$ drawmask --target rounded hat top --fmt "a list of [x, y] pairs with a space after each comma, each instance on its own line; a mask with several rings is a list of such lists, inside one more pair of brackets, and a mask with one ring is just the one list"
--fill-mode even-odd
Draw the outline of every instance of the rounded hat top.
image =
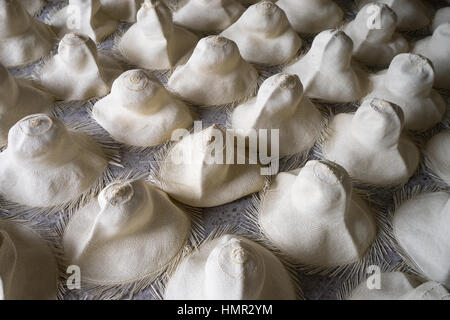
[[242, 58], [241, 58], [238, 47], [233, 41], [221, 36], [212, 35], [201, 39], [198, 43], [188, 63], [191, 63], [192, 66], [205, 72], [212, 71], [220, 73], [223, 72], [228, 72], [237, 66]]
[[383, 3], [374, 2], [364, 6], [359, 10], [355, 20], [351, 24], [356, 28], [364, 29], [362, 37], [367, 41], [376, 43], [390, 41], [397, 27], [397, 16], [393, 10], [387, 5]]
[[248, 8], [239, 19], [245, 27], [252, 31], [261, 32], [268, 34], [268, 35], [273, 34], [277, 35], [279, 32], [279, 30], [284, 30], [289, 24], [284, 12], [275, 4], [268, 0], [264, 0], [253, 5]]
[[159, 0], [146, 0], [142, 5], [137, 14], [137, 24], [142, 32], [143, 32], [148, 36], [152, 36], [158, 37], [160, 32], [166, 37], [170, 35], [173, 30], [172, 15], [171, 11], [169, 9], [165, 4], [165, 3]]
[[84, 35], [72, 33], [67, 33], [61, 40], [58, 47], [58, 56], [60, 59], [67, 67], [76, 69], [80, 68], [84, 69], [91, 64], [97, 64], [97, 49], [95, 43], [88, 37]]

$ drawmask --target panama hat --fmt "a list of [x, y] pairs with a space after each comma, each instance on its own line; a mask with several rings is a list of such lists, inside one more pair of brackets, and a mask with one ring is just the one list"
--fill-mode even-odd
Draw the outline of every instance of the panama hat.
[[144, 147], [156, 146], [169, 140], [174, 130], [182, 128], [188, 128], [192, 126], [193, 120], [190, 110], [184, 103], [171, 96], [157, 79], [151, 77], [143, 70], [128, 70], [114, 81], [111, 93], [107, 96], [95, 103], [92, 113], [93, 118], [116, 140], [133, 146]]
[[127, 61], [140, 67], [155, 70], [170, 69], [174, 67], [178, 60], [190, 51], [195, 45], [198, 39], [194, 34], [180, 27], [173, 24], [171, 12], [164, 3], [158, 0], [146, 0], [143, 4], [137, 15], [137, 21], [122, 37], [119, 45], [120, 51]]

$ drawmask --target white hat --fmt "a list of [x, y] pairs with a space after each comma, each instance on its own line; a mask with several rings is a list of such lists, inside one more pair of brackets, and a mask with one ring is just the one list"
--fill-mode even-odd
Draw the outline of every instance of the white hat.
[[302, 41], [295, 31], [291, 27], [285, 13], [278, 6], [267, 0], [265, 0], [249, 7], [237, 21], [221, 33], [221, 35], [236, 42], [243, 58], [249, 62], [267, 65], [274, 65], [286, 63], [292, 59], [298, 52], [302, 45]]
[[17, 79], [13, 78], [6, 68], [0, 63], [0, 146], [3, 146], [7, 144], [7, 138], [9, 129], [19, 120], [25, 116], [30, 114], [50, 111], [54, 100], [50, 95], [36, 87], [31, 81], [24, 79]]
[[257, 243], [240, 236], [227, 234], [205, 242], [195, 251], [182, 260], [180, 264], [168, 281], [164, 299], [173, 300], [290, 300], [296, 299], [296, 291], [294, 283], [289, 273], [277, 257], [268, 250]]
[[243, 59], [236, 44], [232, 41], [224, 37], [218, 36], [208, 36], [200, 40], [186, 63], [177, 67], [169, 79], [168, 84], [168, 88], [183, 98], [199, 105], [222, 105], [239, 101], [253, 95], [257, 89], [258, 74], [257, 70]]
[[51, 250], [46, 243], [35, 231], [16, 222], [4, 220], [0, 220], [0, 300], [51, 300], [56, 299], [58, 271], [57, 264]]
[[0, 33], [0, 63], [9, 68], [16, 67], [31, 63], [40, 59], [49, 53], [54, 45], [55, 37], [49, 26], [32, 17], [24, 8], [18, 0], [0, 0]]
[[193, 123], [193, 118], [189, 109], [184, 103], [171, 96], [156, 78], [152, 78], [143, 70], [128, 70], [114, 81], [111, 93], [93, 106], [92, 117], [116, 140], [133, 146], [144, 147], [156, 146], [169, 140], [173, 131], [177, 129], [191, 127]]
[[220, 32], [229, 26], [238, 19], [245, 9], [240, 3], [235, 0], [181, 0], [178, 3], [173, 14], [173, 18], [175, 23], [197, 32]]
[[27, 11], [30, 15], [34, 16], [38, 14], [42, 10], [45, 5], [46, 1], [44, 0], [19, 0], [19, 1], [21, 4]]
[[360, 6], [364, 6], [369, 3], [376, 2], [383, 3], [389, 5], [394, 11], [397, 15], [398, 19], [398, 24], [397, 28], [402, 31], [411, 31], [420, 29], [424, 28], [430, 24], [430, 12], [427, 6], [420, 0], [358, 0], [356, 1]]
[[368, 65], [380, 66], [388, 65], [397, 54], [409, 51], [409, 45], [406, 39], [401, 35], [395, 32], [397, 25], [397, 17], [394, 11], [388, 6], [382, 3], [370, 3], [360, 9], [355, 19], [346, 25], [344, 28], [345, 33], [354, 41], [353, 54], [356, 59]]
[[404, 202], [398, 205], [395, 211], [392, 224], [394, 237], [401, 248], [400, 252], [408, 264], [418, 272], [424, 275], [427, 279], [442, 283], [449, 288], [450, 284], [450, 243], [449, 239], [450, 211], [450, 194], [447, 192], [427, 192], [415, 196]]
[[405, 128], [411, 130], [425, 130], [430, 128], [438, 123], [442, 120], [446, 109], [446, 105], [443, 99], [436, 91], [432, 89], [435, 77], [435, 72], [431, 63], [425, 58], [419, 55], [404, 53], [396, 56], [392, 61], [388, 69], [382, 71], [375, 75], [371, 76], [371, 91], [367, 98], [377, 98], [386, 100], [399, 106], [403, 111], [405, 118]]
[[245, 137], [250, 135], [249, 130], [268, 129], [279, 129], [279, 153], [280, 157], [304, 152], [308, 150], [313, 146], [320, 135], [322, 127], [322, 116], [316, 107], [308, 98], [303, 95], [303, 87], [298, 77], [299, 76], [280, 73], [270, 77], [264, 81], [259, 90], [257, 97], [253, 98], [247, 102], [236, 107], [231, 116], [232, 128], [237, 129], [237, 133], [241, 132]]
[[438, 10], [437, 10], [434, 16], [432, 23], [431, 30], [434, 31], [442, 24], [450, 23], [450, 6], [442, 8]]
[[179, 207], [162, 191], [143, 180], [120, 180], [110, 184], [100, 192], [98, 197], [73, 214], [64, 230], [63, 243], [66, 259], [69, 264], [80, 266], [82, 281], [82, 286], [114, 286], [128, 284], [145, 279], [148, 284], [154, 281], [167, 269], [176, 262], [183, 253], [190, 237], [191, 223], [187, 214]]
[[229, 163], [224, 159], [227, 154], [226, 133], [215, 125], [184, 137], [169, 150], [162, 161], [159, 174], [159, 182], [163, 190], [179, 201], [194, 207], [210, 207], [222, 205], [233, 201], [260, 190], [265, 186], [265, 179], [261, 174], [259, 165], [253, 164], [243, 164]]
[[369, 288], [367, 282], [364, 281], [355, 288], [347, 298], [349, 300], [446, 300], [450, 299], [450, 296], [447, 290], [440, 284], [432, 281], [421, 284], [419, 280], [412, 276], [401, 272], [388, 272], [379, 274], [380, 278], [379, 288]]
[[327, 29], [336, 28], [340, 26], [343, 20], [344, 14], [343, 10], [334, 2], [331, 0], [280, 0], [275, 4], [285, 11], [288, 18], [294, 30], [300, 33], [317, 33]]
[[121, 39], [119, 45], [120, 51], [127, 61], [140, 67], [155, 70], [170, 69], [175, 66], [176, 62], [191, 50], [199, 39], [194, 34], [180, 27], [173, 24], [171, 12], [163, 2], [159, 0], [146, 0], [143, 4], [137, 15], [137, 23], [130, 27]]
[[340, 113], [329, 122], [328, 133], [323, 142], [322, 149], [324, 157], [343, 166], [352, 177], [363, 183], [388, 186], [406, 183], [418, 168], [420, 159], [420, 154], [417, 147], [403, 132], [404, 121], [402, 110], [396, 105], [380, 99], [365, 99], [355, 113]]
[[298, 61], [284, 68], [285, 72], [298, 74], [305, 89], [305, 93], [308, 97], [336, 103], [356, 101], [365, 94], [366, 75], [352, 60], [353, 42], [343, 31], [331, 30], [326, 30], [316, 36], [308, 53]]
[[435, 79], [434, 86], [440, 88], [450, 90], [450, 21], [439, 26], [434, 30], [433, 35], [424, 39], [417, 41], [414, 45], [412, 52], [425, 56], [432, 61], [435, 72]]
[[259, 224], [263, 233], [276, 247], [299, 263], [312, 266], [329, 268], [346, 265], [356, 262], [364, 256], [374, 241], [377, 231], [374, 214], [365, 202], [356, 194], [352, 190], [350, 178], [343, 168], [330, 162], [312, 160], [307, 162], [303, 168], [288, 172], [279, 173], [264, 195], [259, 208]]
[[59, 45], [57, 54], [50, 58], [42, 68], [40, 75], [40, 82], [45, 88], [59, 98], [65, 100], [84, 100], [96, 97], [100, 97], [109, 93], [113, 80], [122, 72], [121, 67], [110, 57], [97, 53], [97, 49], [94, 43], [90, 38], [78, 34], [70, 33], [63, 37]]
[[60, 38], [69, 33], [75, 33], [82, 34], [92, 39], [94, 42], [99, 43], [114, 32], [118, 26], [118, 21], [108, 15], [101, 5], [100, 0], [69, 0], [69, 5], [58, 11], [50, 17], [49, 23], [56, 31]]
[[69, 130], [58, 120], [43, 114], [35, 114], [23, 118], [10, 129], [8, 139], [8, 147], [0, 155], [0, 194], [7, 200], [30, 207], [50, 207], [60, 205], [71, 201], [93, 186], [102, 175], [107, 166], [107, 159], [102, 149], [85, 133]]
[[136, 15], [140, 7], [144, 0], [100, 0], [101, 8], [111, 17], [118, 20], [127, 22], [132, 23], [136, 22]]
[[450, 186], [450, 168], [449, 164], [450, 154], [450, 129], [446, 129], [433, 137], [428, 141], [425, 147], [424, 154], [425, 152], [425, 160], [426, 166], [430, 169], [432, 173], [436, 175], [443, 181]]

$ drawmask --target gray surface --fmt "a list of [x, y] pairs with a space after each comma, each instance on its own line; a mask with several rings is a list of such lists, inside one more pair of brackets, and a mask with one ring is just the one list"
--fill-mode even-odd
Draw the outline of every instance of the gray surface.
[[[207, 232], [209, 232], [216, 227], [224, 225], [239, 225], [243, 218], [242, 214], [249, 205], [248, 197], [229, 204], [213, 208], [205, 209], [203, 217]], [[300, 273], [299, 276], [301, 280], [303, 291], [307, 299], [332, 299], [336, 298], [336, 290], [341, 286], [342, 280], [323, 276], [308, 276]], [[151, 154], [147, 155], [136, 153], [126, 152], [122, 150], [123, 165], [126, 167], [122, 170], [117, 170], [116, 174], [131, 168], [138, 169], [142, 171], [146, 171], [150, 164]], [[226, 121], [226, 116], [225, 111], [214, 109], [202, 108], [197, 111], [203, 121], [205, 126], [215, 123], [225, 125]], [[88, 117], [85, 105], [79, 108], [66, 109], [61, 115], [61, 119], [65, 121], [85, 121]], [[389, 191], [382, 191], [374, 197], [383, 203], [383, 207], [387, 208], [392, 205], [392, 193]], [[408, 186], [430, 184], [429, 179], [422, 174], [417, 174], [408, 184]], [[10, 70], [14, 75], [24, 77], [31, 75], [36, 66], [33, 65], [22, 69]], [[342, 6], [347, 8], [347, 18], [350, 19], [353, 15], [352, 1], [348, 1], [340, 0], [339, 2]], [[391, 252], [386, 257], [387, 262], [393, 267], [400, 259], [395, 253]], [[52, 218], [41, 218], [45, 223], [52, 227], [56, 224], [57, 218], [56, 216]], [[66, 298], [76, 298], [83, 297], [83, 292], [71, 291]], [[111, 48], [112, 42], [111, 37], [99, 46], [107, 50]], [[144, 291], [136, 296], [137, 299], [147, 299], [151, 298], [149, 293]], [[446, 1], [428, 1], [436, 7], [444, 6]], [[408, 36], [411, 39], [424, 36], [428, 33], [424, 31], [421, 36], [419, 32]], [[44, 18], [53, 5], [49, 4], [44, 11], [39, 17]], [[306, 39], [309, 44], [312, 39]], [[62, 5], [60, 1], [58, 5]]]

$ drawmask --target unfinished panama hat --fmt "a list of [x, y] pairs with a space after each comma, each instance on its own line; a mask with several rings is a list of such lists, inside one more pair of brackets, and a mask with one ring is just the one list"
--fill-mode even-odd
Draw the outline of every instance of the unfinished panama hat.
[[392, 61], [389, 68], [371, 76], [371, 88], [368, 98], [377, 98], [386, 100], [399, 106], [403, 111], [405, 118], [405, 128], [411, 130], [422, 131], [430, 128], [438, 123], [442, 120], [446, 109], [446, 105], [443, 99], [436, 91], [432, 89], [435, 77], [435, 72], [431, 63], [425, 58], [419, 55], [403, 53], [396, 56]]
[[380, 99], [366, 99], [355, 113], [341, 113], [337, 115], [330, 121], [327, 135], [322, 145], [322, 152], [324, 157], [343, 166], [351, 176], [361, 182], [376, 185], [394, 185], [406, 183], [417, 169], [419, 164], [420, 156], [419, 150], [415, 145], [403, 132], [404, 121], [402, 110], [396, 105]]
[[42, 10], [45, 5], [46, 1], [44, 0], [20, 0], [17, 2], [20, 2], [22, 6], [26, 9], [29, 14], [33, 16], [37, 15]]
[[56, 261], [51, 250], [43, 239], [33, 230], [16, 222], [7, 220], [0, 220], [0, 300], [51, 300], [56, 299], [58, 270]]
[[49, 26], [30, 16], [30, 14], [25, 10], [20, 1], [14, 0], [0, 0], [0, 40], [1, 44], [0, 49], [0, 62], [7, 67], [16, 67], [31, 63], [40, 59], [50, 52], [54, 44], [55, 36]]
[[291, 276], [277, 257], [267, 249], [252, 241], [240, 236], [227, 234], [205, 242], [196, 250], [183, 259], [175, 271], [171, 276], [166, 286], [165, 299], [172, 300], [290, 300], [296, 299], [296, 290]]
[[415, 196], [411, 198], [397, 207], [394, 214], [392, 223], [394, 236], [397, 242], [401, 247], [407, 263], [418, 272], [424, 275], [427, 279], [442, 283], [449, 288], [450, 284], [450, 247], [448, 227], [450, 223], [450, 194], [447, 192], [427, 192]]
[[128, 70], [114, 81], [111, 93], [93, 106], [92, 117], [116, 140], [133, 146], [144, 147], [156, 146], [169, 140], [174, 130], [181, 128], [190, 128], [193, 123], [193, 118], [189, 109], [185, 104], [170, 95], [163, 86], [156, 78], [152, 78], [143, 70]]
[[168, 81], [168, 88], [183, 98], [199, 105], [221, 105], [236, 102], [254, 94], [257, 87], [258, 73], [255, 68], [243, 59], [236, 44], [232, 41], [224, 37], [218, 36], [209, 36], [200, 40], [186, 63], [177, 67], [171, 76]]
[[374, 2], [387, 4], [393, 9], [396, 14], [398, 18], [398, 24], [397, 29], [404, 31], [411, 31], [421, 29], [427, 27], [430, 23], [430, 12], [428, 8], [424, 4], [421, 0], [357, 0], [356, 2], [361, 6], [365, 6], [366, 4]]
[[343, 31], [331, 30], [326, 30], [316, 36], [308, 53], [299, 60], [292, 64], [284, 68], [284, 72], [297, 74], [304, 86], [306, 96], [330, 102], [350, 102], [360, 99], [365, 93], [366, 77], [368, 76], [352, 60], [352, 55], [353, 45], [352, 41]]
[[50, 18], [49, 24], [53, 27], [60, 38], [62, 38], [65, 34], [73, 32], [87, 36], [97, 43], [101, 42], [115, 31], [118, 25], [118, 21], [110, 17], [102, 7], [100, 1], [101, 0], [69, 0], [69, 4], [65, 7], [53, 14]]
[[[197, 32], [220, 32], [229, 26], [238, 19], [245, 9], [240, 3], [235, 0], [181, 0], [178, 3], [174, 11], [173, 16], [174, 22], [177, 24]], [[209, 14], [204, 14], [206, 12]]]
[[136, 22], [136, 15], [140, 7], [144, 0], [100, 0], [101, 8], [111, 17], [118, 20], [127, 22], [132, 23]]
[[330, 29], [339, 27], [343, 21], [344, 13], [342, 9], [337, 4], [331, 0], [280, 0], [275, 3], [286, 13], [288, 19], [294, 30], [300, 33], [317, 33], [327, 29]]
[[295, 31], [291, 27], [285, 13], [278, 6], [267, 0], [251, 5], [237, 21], [221, 33], [222, 36], [232, 40], [236, 43], [243, 58], [249, 62], [267, 65], [274, 65], [286, 63], [292, 59], [298, 52], [302, 45], [302, 41]]
[[450, 90], [450, 21], [437, 27], [432, 36], [426, 38], [418, 41], [414, 45], [412, 52], [425, 56], [433, 63], [435, 74], [435, 79], [434, 86], [440, 88]]
[[344, 169], [338, 165], [330, 162], [312, 160], [307, 162], [303, 168], [288, 172], [279, 173], [270, 187], [265, 193], [259, 209], [259, 224], [265, 236], [279, 249], [301, 264], [322, 267], [334, 267], [346, 265], [358, 261], [365, 255], [375, 238], [377, 229], [374, 215], [367, 205], [357, 194], [353, 193], [350, 178]]
[[441, 25], [443, 24], [450, 23], [450, 6], [442, 8], [438, 10], [437, 10], [434, 16], [432, 23], [431, 30], [434, 31]]
[[450, 129], [447, 129], [431, 138], [426, 145], [424, 150], [425, 156], [425, 162], [427, 167], [436, 175], [443, 181], [450, 186], [450, 165], [449, 161], [450, 157]]
[[422, 283], [417, 279], [410, 275], [400, 272], [388, 272], [379, 274], [380, 278], [379, 288], [373, 288], [368, 286], [367, 282], [363, 282], [353, 289], [351, 293], [347, 299], [350, 300], [446, 300], [450, 299], [450, 295], [443, 285], [432, 281]]
[[84, 133], [67, 129], [60, 121], [45, 114], [34, 114], [21, 119], [10, 129], [8, 137], [8, 147], [0, 155], [0, 194], [7, 200], [31, 207], [50, 207], [60, 205], [74, 199], [90, 188], [102, 175], [107, 165], [107, 161], [102, 149], [88, 136]]
[[395, 32], [397, 24], [397, 17], [394, 11], [388, 5], [381, 3], [370, 3], [360, 9], [355, 19], [349, 23], [344, 27], [344, 31], [353, 40], [353, 56], [358, 60], [368, 65], [377, 66], [388, 65], [397, 54], [409, 51], [409, 45], [406, 39], [400, 34]]
[[31, 114], [50, 111], [54, 99], [47, 93], [37, 88], [33, 82], [25, 79], [17, 79], [13, 78], [6, 68], [0, 63], [0, 147], [7, 144], [7, 138], [9, 129], [19, 120], [25, 116]]
[[[229, 156], [227, 152], [226, 133], [215, 125], [201, 131], [185, 136], [168, 151], [160, 166], [159, 176], [161, 188], [174, 198], [179, 201], [194, 207], [212, 207], [228, 203], [260, 190], [265, 186], [265, 179], [260, 173], [261, 168], [255, 164], [237, 164], [233, 160], [232, 164], [224, 158]], [[229, 149], [229, 153], [234, 151]]]
[[165, 193], [143, 180], [120, 180], [110, 184], [100, 192], [98, 197], [73, 214], [64, 231], [63, 244], [66, 258], [69, 264], [78, 265], [82, 271], [82, 281], [87, 285], [99, 285], [110, 286], [121, 285], [145, 279], [150, 284], [181, 256], [190, 235], [191, 223], [187, 214], [179, 207], [173, 203]]
[[62, 38], [58, 48], [58, 53], [49, 59], [42, 68], [40, 75], [40, 83], [49, 91], [61, 100], [84, 100], [96, 97], [100, 97], [109, 93], [113, 81], [122, 71], [120, 66], [115, 60], [110, 57], [97, 53], [97, 49], [93, 41], [87, 37], [79, 34], [69, 33]]
[[137, 15], [137, 23], [130, 27], [121, 39], [119, 46], [120, 51], [127, 61], [140, 67], [155, 70], [170, 69], [175, 66], [176, 62], [191, 50], [199, 39], [194, 34], [180, 27], [173, 24], [171, 12], [163, 2], [158, 0], [146, 0], [143, 4]]
[[236, 130], [236, 133], [246, 137], [250, 136], [254, 130], [263, 129], [279, 129], [279, 153], [280, 157], [305, 152], [311, 148], [320, 135], [322, 124], [322, 116], [316, 107], [308, 98], [303, 95], [303, 87], [298, 77], [299, 76], [282, 73], [278, 73], [264, 81], [259, 90], [257, 97], [253, 98], [247, 102], [236, 107], [231, 115], [232, 128]]

